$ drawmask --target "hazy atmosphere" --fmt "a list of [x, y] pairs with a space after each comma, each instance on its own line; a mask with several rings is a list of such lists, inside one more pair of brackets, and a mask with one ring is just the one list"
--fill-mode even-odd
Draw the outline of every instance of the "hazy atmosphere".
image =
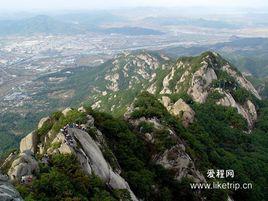
[[178, 7], [185, 6], [189, 7], [193, 6], [218, 7], [237, 7], [262, 8], [267, 6], [268, 2], [265, 0], [234, 0], [236, 1], [230, 0], [217, 0], [213, 1], [209, 0], [133, 0], [129, 1], [123, 0], [100, 0], [96, 1], [80, 0], [10, 0], [8, 1], [4, 0], [0, 0], [0, 9], [13, 10], [27, 10], [32, 9], [49, 10], [53, 10], [72, 9], [70, 10], [79, 9], [106, 9], [111, 8], [134, 7], [146, 6], [153, 7]]
[[268, 201], [268, 0], [0, 0], [0, 201], [184, 201]]

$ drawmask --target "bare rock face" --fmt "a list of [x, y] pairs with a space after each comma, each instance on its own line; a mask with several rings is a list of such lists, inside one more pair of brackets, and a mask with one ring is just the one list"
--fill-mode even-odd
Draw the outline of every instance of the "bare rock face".
[[171, 90], [169, 88], [169, 82], [173, 79], [175, 72], [175, 68], [172, 68], [171, 72], [165, 77], [162, 84], [163, 84], [163, 88], [161, 92], [159, 93], [162, 94], [171, 94]]
[[14, 187], [9, 183], [8, 178], [9, 177], [2, 175], [0, 172], [0, 200], [3, 201], [23, 201], [23, 200], [20, 195]]
[[214, 70], [213, 69], [208, 67], [208, 63], [204, 61], [204, 65], [199, 70], [195, 72], [192, 78], [192, 81], [191, 86], [188, 90], [187, 92], [193, 99], [195, 101], [199, 103], [203, 103], [205, 102], [208, 95], [208, 87], [212, 82], [212, 81], [217, 79], [217, 76]]
[[38, 129], [42, 128], [43, 125], [49, 121], [50, 121], [50, 117], [45, 117], [41, 119], [38, 124]]
[[[176, 134], [176, 133], [169, 128], [161, 124], [161, 122], [156, 118], [147, 118], [143, 117], [138, 119], [127, 119], [137, 130], [141, 122], [145, 122], [153, 124], [155, 130], [159, 130], [166, 129], [169, 131], [169, 137], [177, 144], [170, 148], [165, 150], [164, 153], [157, 153], [152, 156], [152, 160], [158, 164], [163, 166], [165, 169], [169, 170], [174, 173], [174, 178], [179, 181], [183, 178], [188, 178], [193, 179], [194, 182], [206, 182], [204, 177], [195, 167], [194, 161], [191, 158], [186, 152], [185, 146], [181, 140]], [[144, 133], [144, 140], [152, 145], [157, 141], [155, 136], [153, 132], [151, 133]]]
[[27, 151], [22, 152], [24, 153], [19, 154], [18, 158], [15, 160], [13, 162], [10, 169], [9, 168], [8, 174], [11, 180], [20, 180], [22, 176], [32, 175], [39, 172], [39, 168], [37, 160], [34, 157], [33, 153], [29, 150]]
[[[73, 154], [74, 152], [73, 148], [69, 146], [65, 143], [65, 137], [61, 132], [59, 133], [58, 133], [54, 139], [51, 144], [53, 146], [51, 147], [47, 150], [48, 155], [49, 154], [62, 154], [64, 155]], [[55, 146], [57, 147], [54, 147]]]
[[86, 112], [86, 110], [82, 105], [79, 109], [78, 107], [78, 111], [81, 112]]
[[165, 168], [175, 173], [175, 179], [179, 181], [183, 178], [188, 178], [193, 179], [194, 182], [204, 182], [206, 181], [203, 175], [197, 170], [196, 169], [194, 163], [190, 157], [185, 151], [185, 147], [181, 144], [179, 145], [173, 146], [171, 149], [167, 150], [161, 155], [160, 155], [155, 158], [156, 162], [157, 163], [161, 165]]
[[162, 96], [162, 103], [168, 110], [171, 108], [169, 108], [171, 104], [171, 99], [170, 98], [166, 96]]
[[62, 113], [64, 116], [67, 116], [67, 113], [73, 110], [71, 108], [67, 108], [63, 110]]
[[227, 92], [223, 92], [222, 90], [218, 90], [220, 93], [224, 95], [224, 98], [221, 99], [216, 103], [223, 106], [236, 108], [239, 114], [240, 114], [247, 120], [249, 128], [250, 129], [252, 128], [257, 119], [257, 113], [255, 105], [249, 100], [248, 99], [244, 105], [240, 105], [240, 104], [236, 102], [231, 94]]
[[82, 147], [80, 148], [81, 149], [77, 148], [74, 149], [83, 168], [88, 168], [84, 170], [89, 173], [93, 172], [114, 189], [126, 189], [130, 192], [131, 197], [134, 201], [138, 200], [134, 194], [131, 190], [128, 184], [118, 173], [114, 172], [110, 165], [107, 162], [104, 157], [100, 149], [100, 148], [95, 141], [91, 138], [89, 134], [81, 130], [77, 129], [69, 129], [69, 133], [70, 131], [78, 143], [80, 143]]
[[259, 99], [261, 99], [261, 98], [257, 91], [253, 86], [243, 75], [239, 75], [236, 71], [232, 69], [230, 65], [225, 65], [223, 68], [229, 75], [236, 79], [237, 82], [244, 88], [249, 91], [253, 94]]
[[163, 104], [171, 114], [178, 117], [182, 119], [182, 122], [184, 127], [188, 127], [189, 125], [189, 124], [193, 123], [194, 119], [195, 113], [191, 107], [181, 99], [179, 99], [176, 103], [172, 104], [170, 98], [166, 96], [162, 96], [162, 102]]
[[190, 106], [181, 99], [179, 99], [171, 108], [170, 112], [175, 116], [181, 117], [182, 118], [182, 122], [185, 128], [189, 126], [189, 124], [193, 123], [194, 119], [195, 113]]
[[36, 132], [33, 131], [24, 138], [21, 140], [20, 145], [20, 151], [21, 153], [27, 150], [29, 150], [33, 152], [34, 153], [36, 153], [38, 137], [36, 133]]

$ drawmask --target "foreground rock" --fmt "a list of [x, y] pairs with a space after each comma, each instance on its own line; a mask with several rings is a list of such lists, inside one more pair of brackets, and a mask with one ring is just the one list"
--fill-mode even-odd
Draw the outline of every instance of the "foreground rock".
[[79, 160], [86, 172], [90, 174], [94, 173], [93, 172], [109, 185], [111, 187], [114, 189], [127, 189], [129, 192], [133, 201], [138, 200], [134, 194], [131, 190], [128, 184], [119, 174], [114, 171], [105, 159], [99, 147], [96, 143], [90, 136], [89, 134], [81, 130], [77, 129], [69, 129], [69, 131], [74, 137], [77, 141], [77, 142], [81, 144], [82, 148], [74, 148]]
[[8, 178], [9, 177], [2, 175], [0, 172], [0, 200], [3, 201], [23, 201], [23, 200], [20, 195], [14, 187], [9, 183]]
[[26, 137], [21, 140], [20, 145], [20, 152], [22, 153], [27, 150], [29, 150], [33, 152], [34, 153], [36, 152], [37, 142], [38, 138], [37, 140], [37, 135], [35, 131], [33, 132], [32, 132], [26, 136]]
[[20, 181], [23, 175], [24, 176], [33, 175], [38, 173], [39, 172], [39, 168], [37, 160], [34, 157], [33, 153], [29, 150], [28, 150], [21, 153], [20, 153], [17, 159], [13, 161], [13, 162], [10, 169], [9, 168], [8, 174], [11, 180], [16, 180]]

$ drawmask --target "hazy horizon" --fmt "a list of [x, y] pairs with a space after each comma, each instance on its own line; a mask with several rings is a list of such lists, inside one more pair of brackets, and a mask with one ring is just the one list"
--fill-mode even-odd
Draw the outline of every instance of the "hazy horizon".
[[147, 7], [199, 7], [232, 8], [242, 8], [263, 9], [264, 7], [268, 7], [268, 2], [265, 0], [256, 0], [253, 5], [252, 0], [235, 0], [237, 1], [229, 0], [219, 0], [213, 2], [209, 0], [134, 0], [129, 2], [122, 0], [100, 0], [96, 2], [93, 2], [85, 0], [75, 0], [77, 1], [65, 0], [12, 0], [6, 1], [0, 0], [0, 10], [13, 11], [21, 11], [44, 10], [80, 10], [109, 9], [124, 8]]

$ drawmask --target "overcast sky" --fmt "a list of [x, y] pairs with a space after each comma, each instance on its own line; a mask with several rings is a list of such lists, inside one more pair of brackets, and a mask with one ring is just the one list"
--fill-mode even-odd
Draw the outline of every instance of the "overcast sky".
[[262, 8], [268, 6], [268, 0], [0, 0], [0, 10], [29, 10], [36, 9], [47, 10], [51, 10], [76, 9], [74, 10], [83, 9], [102, 9], [124, 7], [134, 7], [143, 6], [158, 7], [167, 6], [171, 7], [188, 6], [206, 6], [229, 7], [247, 7]]

